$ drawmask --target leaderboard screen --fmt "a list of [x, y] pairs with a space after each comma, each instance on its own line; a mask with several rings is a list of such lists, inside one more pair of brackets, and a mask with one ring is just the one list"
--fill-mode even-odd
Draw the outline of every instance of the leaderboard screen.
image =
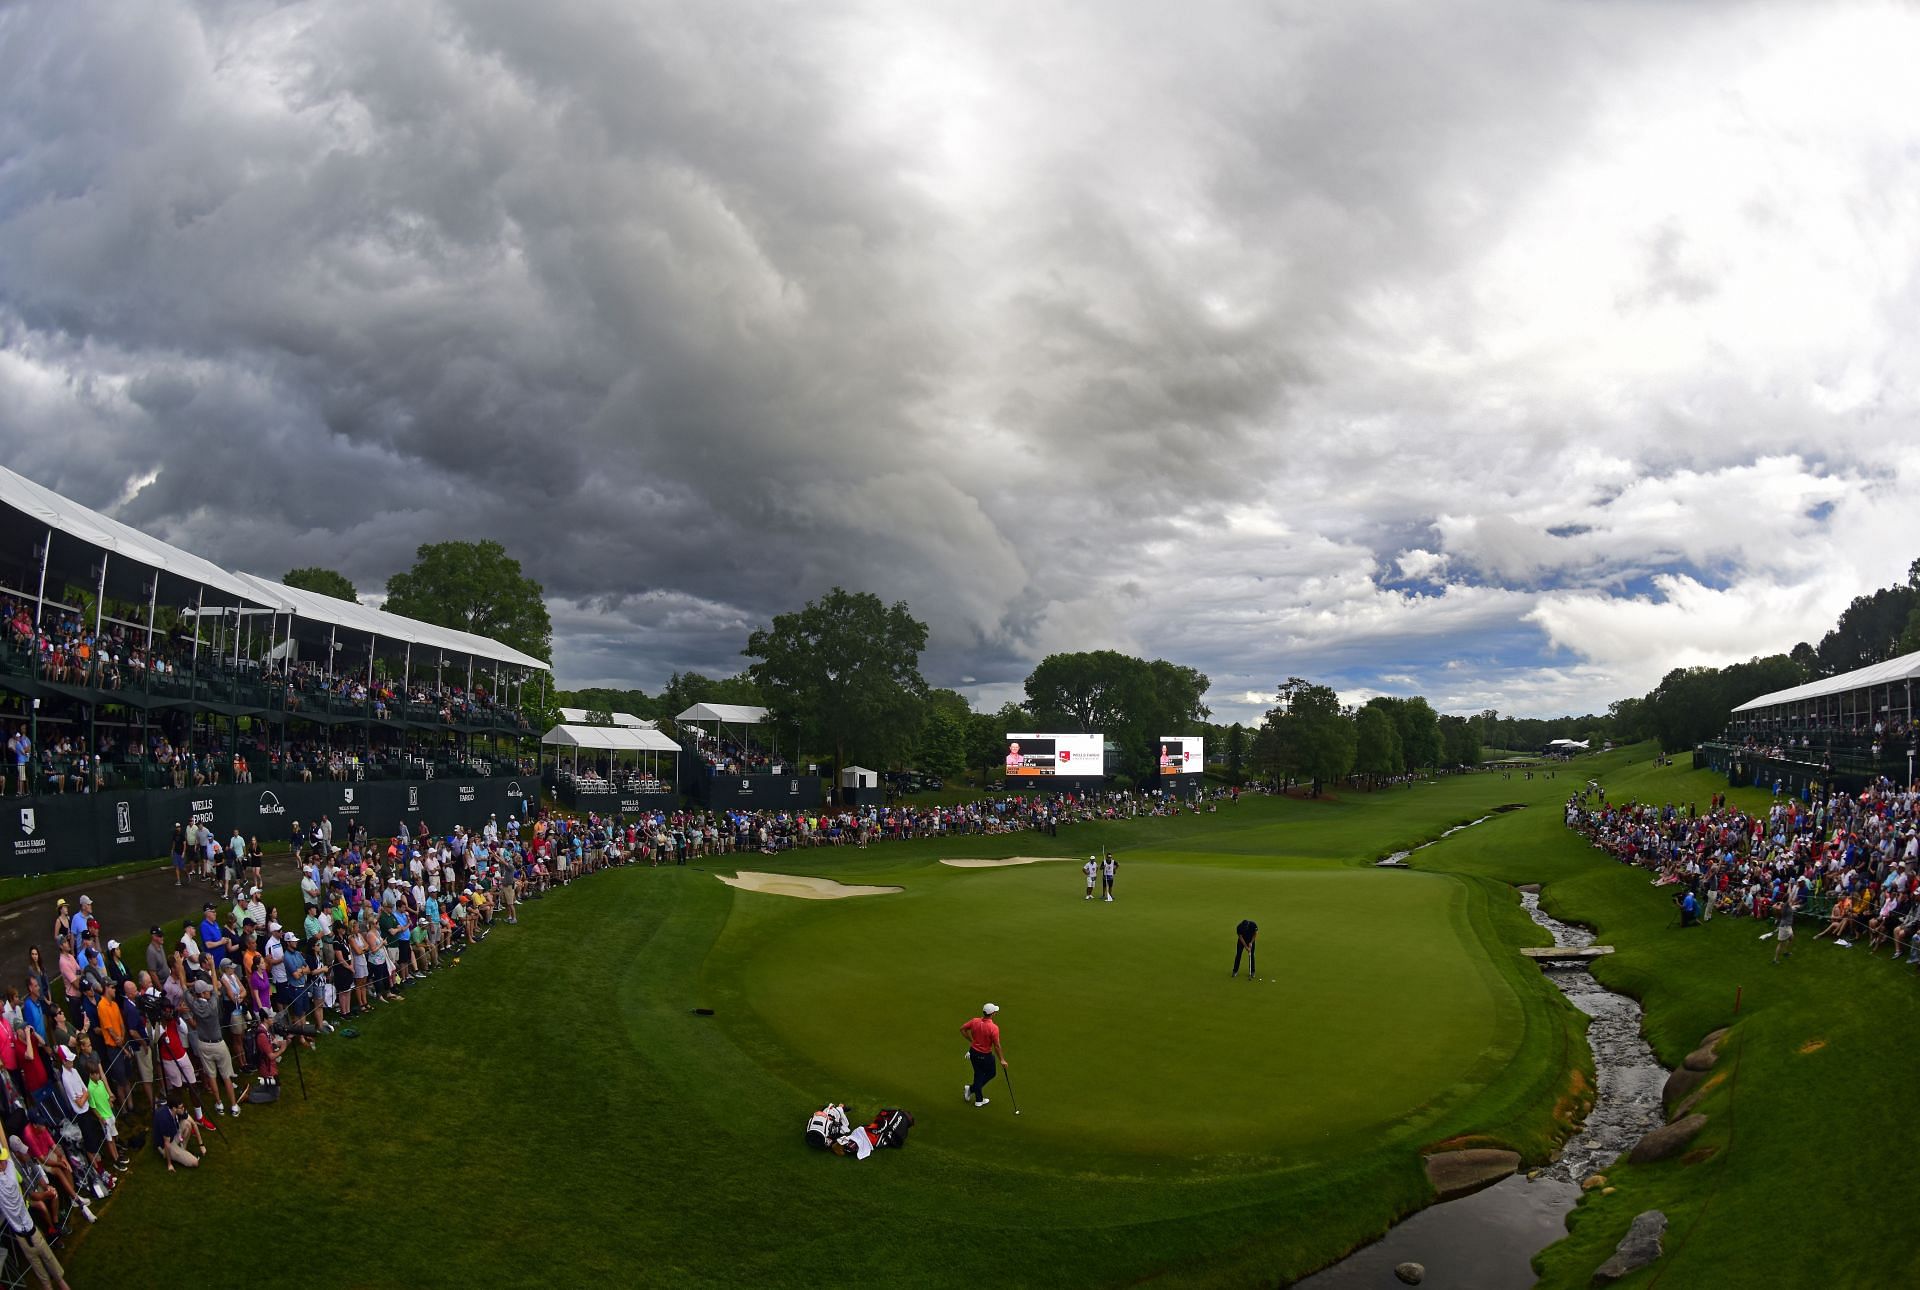
[[1104, 775], [1104, 737], [1100, 734], [1030, 734], [1008, 733], [1005, 772], [1009, 778], [1051, 776], [1097, 777]]
[[1158, 743], [1158, 769], [1161, 776], [1204, 773], [1204, 740], [1199, 737], [1161, 737]]

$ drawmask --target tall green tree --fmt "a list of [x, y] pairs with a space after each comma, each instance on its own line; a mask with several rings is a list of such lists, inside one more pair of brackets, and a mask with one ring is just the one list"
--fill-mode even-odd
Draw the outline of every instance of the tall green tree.
[[1355, 739], [1354, 769], [1370, 777], [1377, 784], [1379, 780], [1400, 773], [1404, 766], [1399, 732], [1388, 708], [1371, 701], [1359, 710], [1354, 719]]
[[966, 766], [968, 722], [946, 708], [928, 704], [917, 741], [917, 769], [945, 778], [959, 774]]
[[358, 603], [357, 591], [352, 583], [343, 574], [331, 569], [320, 567], [305, 567], [288, 571], [281, 580], [284, 585], [325, 595], [353, 603]]
[[1003, 767], [1007, 748], [1006, 737], [1008, 733], [1030, 730], [1036, 724], [1032, 714], [1020, 705], [1009, 702], [992, 714], [973, 714], [967, 722], [966, 747], [967, 766], [980, 769], [982, 788], [988, 783], [994, 770]]
[[491, 638], [544, 661], [552, 661], [552, 628], [541, 585], [523, 574], [520, 564], [500, 544], [491, 540], [475, 542], [450, 541], [419, 546], [413, 568], [388, 578], [385, 608], [390, 612]]
[[1269, 711], [1256, 742], [1256, 757], [1266, 772], [1310, 780], [1312, 795], [1318, 798], [1325, 782], [1342, 780], [1353, 768], [1357, 739], [1354, 723], [1342, 710], [1335, 690], [1292, 676], [1280, 688], [1278, 705]]
[[1026, 680], [1027, 704], [1037, 728], [1099, 732], [1120, 746], [1122, 765], [1108, 765], [1109, 772], [1145, 773], [1153, 761], [1155, 741], [1162, 736], [1188, 733], [1209, 714], [1202, 700], [1210, 682], [1195, 669], [1163, 660], [1150, 661], [1110, 650], [1048, 655]]
[[1448, 765], [1473, 766], [1480, 764], [1482, 746], [1480, 741], [1479, 728], [1471, 718], [1443, 714], [1438, 719], [1438, 733], [1441, 744], [1441, 757]]
[[1249, 754], [1250, 741], [1245, 727], [1236, 721], [1228, 729], [1226, 739], [1226, 772], [1229, 783], [1240, 784], [1244, 778]]
[[851, 593], [837, 587], [799, 611], [775, 616], [770, 627], [753, 632], [742, 654], [755, 660], [746, 670], [778, 722], [793, 728], [808, 746], [832, 749], [834, 783], [851, 755], [883, 765], [896, 760], [920, 729], [928, 688], [917, 666], [927, 638], [926, 625], [913, 618], [904, 601], [887, 606], [871, 593]]

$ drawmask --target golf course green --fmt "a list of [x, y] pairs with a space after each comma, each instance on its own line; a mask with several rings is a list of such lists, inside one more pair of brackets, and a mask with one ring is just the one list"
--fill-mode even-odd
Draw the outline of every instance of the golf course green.
[[[1371, 869], [1310, 870], [1145, 859], [1124, 863], [1115, 902], [1087, 901], [1073, 863], [962, 870], [931, 862], [886, 875], [902, 895], [823, 902], [760, 921], [723, 943], [739, 996], [786, 1048], [817, 1065], [823, 1091], [859, 1086], [894, 1105], [956, 1104], [966, 1071], [958, 1025], [992, 998], [1024, 1114], [1013, 1124], [1001, 1080], [989, 1111], [934, 1134], [954, 1150], [1017, 1131], [1028, 1148], [1197, 1159], [1224, 1153], [1277, 1165], [1420, 1132], [1496, 1075], [1518, 1049], [1524, 1013], [1514, 985], [1495, 970], [1474, 935], [1465, 886], [1446, 877]], [[1235, 924], [1244, 916], [1260, 923], [1260, 978], [1229, 979]], [[742, 904], [789, 900], [783, 896], [747, 895]]]
[[[75, 1285], [130, 1284], [196, 1263], [211, 1242], [260, 1241], [313, 1285], [965, 1285], [981, 1278], [1033, 1286], [1285, 1284], [1431, 1201], [1419, 1156], [1439, 1144], [1505, 1145], [1542, 1160], [1576, 1116], [1592, 1077], [1578, 1016], [1516, 949], [1543, 942], [1509, 884], [1540, 880], [1557, 915], [1593, 922], [1618, 950], [1595, 970], [1646, 1003], [1648, 1038], [1672, 1065], [1711, 1027], [1734, 1023], [1729, 1074], [1705, 1099], [1711, 1159], [1616, 1169], [1617, 1195], [1590, 1195], [1538, 1264], [1548, 1285], [1582, 1286], [1639, 1209], [1657, 1201], [1673, 1221], [1665, 1266], [1681, 1285], [1747, 1284], [1773, 1270], [1910, 1271], [1912, 1251], [1891, 1252], [1854, 1163], [1896, 1174], [1908, 1155], [1897, 1134], [1861, 1134], [1845, 1157], [1823, 1151], [1814, 1133], [1824, 1082], [1843, 1069], [1864, 1116], [1910, 1092], [1915, 984], [1907, 973], [1818, 945], [1760, 987], [1764, 948], [1734, 919], [1675, 943], [1663, 895], [1565, 830], [1559, 805], [1591, 773], [1620, 795], [1706, 799], [1708, 776], [1652, 765], [1645, 748], [1587, 759], [1557, 780], [1489, 772], [1325, 801], [1251, 798], [1215, 813], [1024, 834], [713, 860], [683, 868], [615, 870], [533, 903], [458, 965], [372, 1014], [358, 1039], [328, 1038], [281, 1102], [225, 1127], [203, 1169], [167, 1176], [148, 1154], [69, 1255]], [[899, 1104], [919, 1117], [907, 1148], [855, 1164], [804, 1147], [805, 1117], [831, 1099], [863, 1116]], [[998, 1080], [986, 1109], [964, 1106], [961, 1021], [997, 1001], [1022, 1115]], [[900, 887], [900, 893], [821, 902], [734, 889], [716, 879], [739, 868]], [[1846, 1236], [1841, 1248], [1765, 1251], [1752, 1242], [1754, 1213], [1774, 1232], [1810, 1220]], [[1097, 846], [1121, 858], [1115, 902], [1084, 901], [1076, 862]], [[1260, 922], [1261, 983], [1228, 979], [1235, 922]], [[1066, 862], [961, 870], [942, 858], [1049, 856]], [[1371, 862], [1482, 817], [1391, 872]]]

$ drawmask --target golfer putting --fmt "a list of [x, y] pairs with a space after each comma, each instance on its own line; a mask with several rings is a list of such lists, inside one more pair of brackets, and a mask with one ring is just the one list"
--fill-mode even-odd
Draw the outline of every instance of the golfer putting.
[[1256, 944], [1258, 929], [1257, 923], [1250, 919], [1244, 919], [1236, 926], [1236, 947], [1233, 966], [1230, 977], [1237, 976], [1243, 953], [1247, 960], [1250, 982], [1257, 978], [1256, 957]]
[[996, 1075], [996, 1060], [1001, 1068], [1008, 1066], [1001, 1045], [999, 1026], [993, 1019], [999, 1010], [998, 1005], [990, 1002], [983, 1005], [980, 1017], [970, 1018], [960, 1028], [969, 1041], [967, 1056], [972, 1066], [973, 1080], [963, 1089], [963, 1095], [977, 1108], [988, 1106], [990, 1100], [985, 1093], [986, 1086]]

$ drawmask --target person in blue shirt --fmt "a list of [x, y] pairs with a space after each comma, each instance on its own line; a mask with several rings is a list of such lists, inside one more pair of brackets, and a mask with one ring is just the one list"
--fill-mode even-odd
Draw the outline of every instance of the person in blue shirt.
[[202, 950], [211, 958], [215, 973], [235, 947], [218, 922], [216, 905], [212, 902], [207, 902], [204, 907], [202, 920], [198, 929], [198, 936]]
[[1698, 914], [1698, 902], [1693, 891], [1689, 888], [1684, 893], [1679, 903], [1680, 909], [1680, 926], [1684, 928], [1694, 925]]
[[79, 907], [69, 920], [69, 932], [75, 944], [80, 944], [84, 935], [93, 925], [91, 896], [83, 895], [79, 899]]
[[29, 977], [28, 982], [29, 989], [27, 998], [23, 1001], [21, 1007], [23, 1019], [39, 1036], [44, 1043], [47, 1033], [45, 1002], [41, 996], [41, 985], [39, 977]]

